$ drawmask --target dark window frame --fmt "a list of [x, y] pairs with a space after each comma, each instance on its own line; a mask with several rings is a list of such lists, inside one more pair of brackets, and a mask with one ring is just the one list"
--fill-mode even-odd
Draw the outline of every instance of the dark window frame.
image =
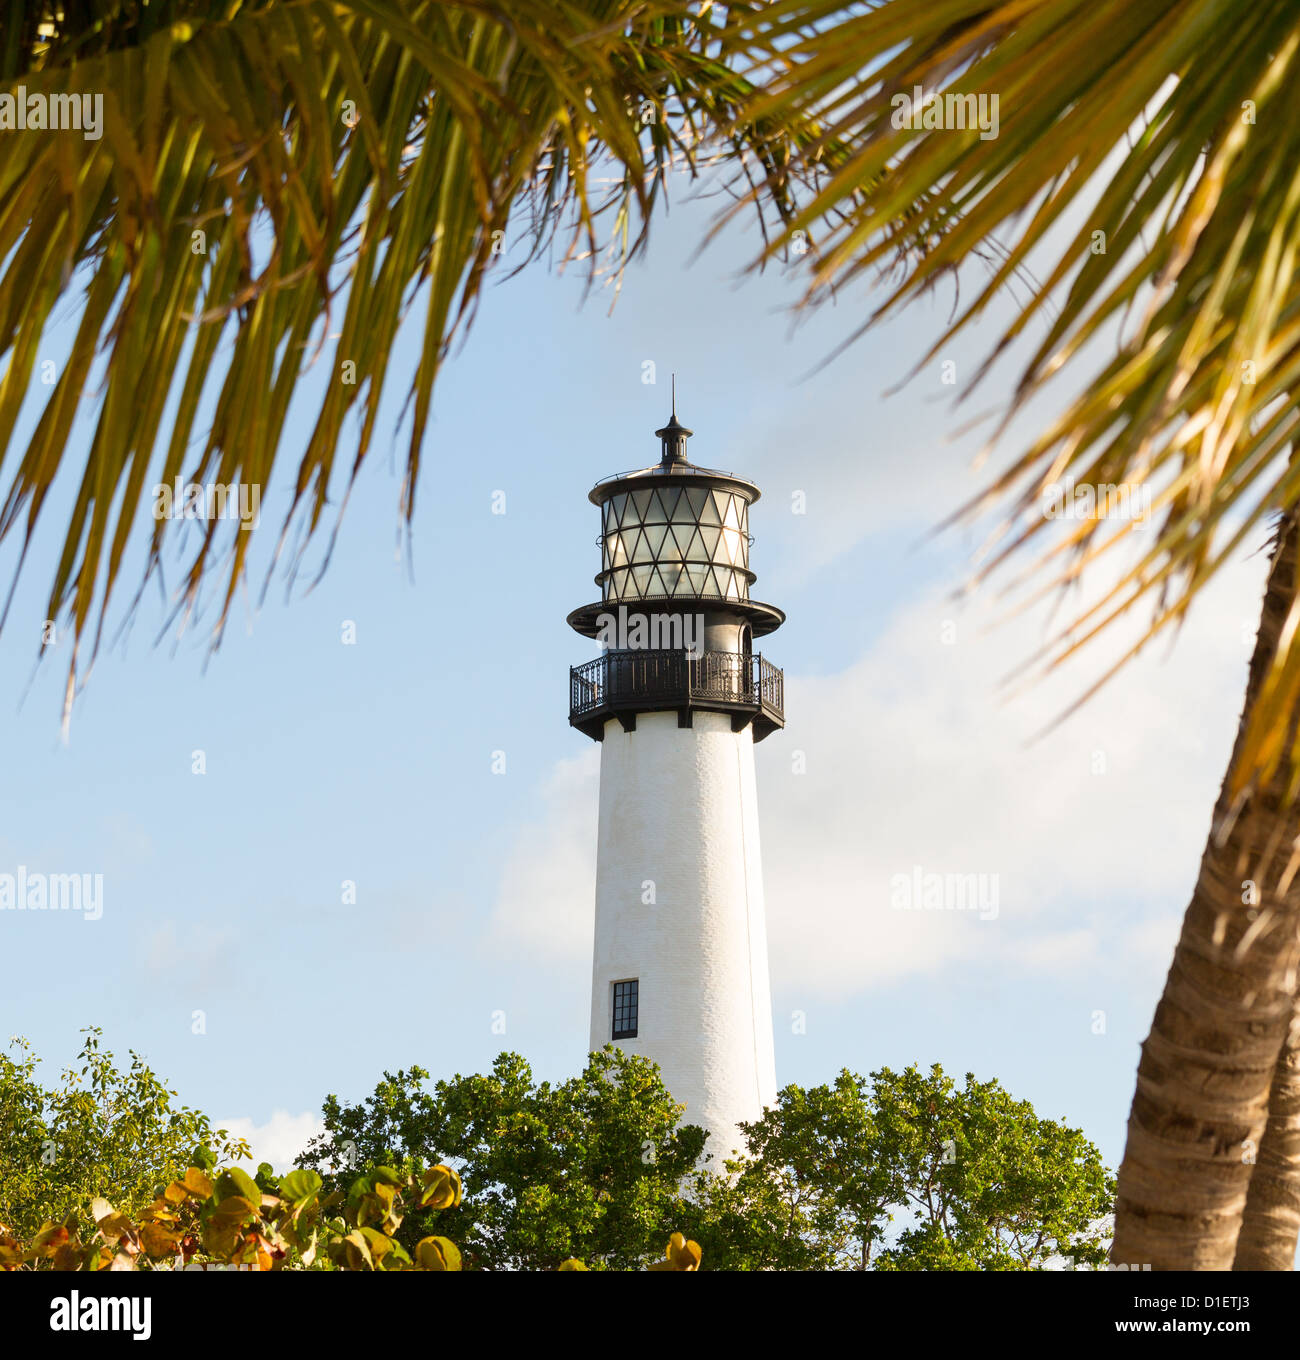
[[613, 983], [611, 997], [612, 1004], [611, 1031], [612, 1040], [631, 1039], [638, 1037], [639, 1019], [639, 978], [619, 980]]

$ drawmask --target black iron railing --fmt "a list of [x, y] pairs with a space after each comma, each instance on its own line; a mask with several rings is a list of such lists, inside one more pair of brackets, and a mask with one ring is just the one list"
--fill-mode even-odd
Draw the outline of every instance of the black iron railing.
[[784, 684], [783, 671], [758, 655], [754, 658], [757, 663], [755, 674], [760, 706], [772, 711], [783, 719], [784, 713]]
[[649, 650], [611, 651], [594, 660], [571, 668], [570, 721], [601, 711], [641, 707], [688, 707], [702, 703], [759, 709], [780, 725], [784, 722], [783, 672], [759, 655], [709, 650], [692, 659], [684, 650]]

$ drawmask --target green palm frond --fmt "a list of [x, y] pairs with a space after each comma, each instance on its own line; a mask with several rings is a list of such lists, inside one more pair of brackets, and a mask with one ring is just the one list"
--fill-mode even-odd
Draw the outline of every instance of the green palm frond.
[[[900, 233], [917, 234], [910, 206], [927, 202], [924, 250], [908, 254], [905, 276], [863, 325], [886, 315], [996, 237], [1007, 243], [1001, 262], [925, 360], [977, 317], [1035, 249], [1042, 283], [989, 353], [972, 386], [1015, 339], [1037, 323], [1042, 333], [1016, 386], [1007, 421], [1063, 367], [1086, 386], [963, 514], [1011, 502], [981, 576], [1044, 532], [1043, 497], [1053, 484], [1148, 487], [1158, 521], [1140, 541], [1127, 538], [1134, 522], [1088, 519], [1042, 554], [1051, 587], [1069, 584], [1104, 552], [1122, 542], [1142, 544], [1112, 591], [1053, 636], [1038, 662], [1056, 666], [1141, 601], [1153, 611], [1138, 647], [1182, 617], [1196, 594], [1269, 513], [1300, 503], [1300, 467], [1291, 458], [1300, 389], [1300, 118], [1300, 3], [1271, 0], [1250, 7], [1207, 0], [926, 0], [894, 0], [868, 9], [820, 0], [774, 0], [752, 29], [742, 22], [733, 37], [739, 51], [765, 48], [776, 73], [746, 109], [753, 118], [794, 127], [815, 119], [840, 149], [774, 249], [850, 204], [819, 238], [807, 300], [900, 256]], [[1285, 761], [1300, 769], [1281, 718], [1300, 698], [1300, 618], [1293, 618], [1263, 689], [1236, 775], [1239, 790]], [[894, 96], [919, 86], [926, 92], [998, 95], [1000, 132], [896, 127]], [[1121, 338], [1099, 372], [1086, 371], [1078, 352], [1091, 340], [1117, 332]]]
[[[614, 269], [637, 246], [670, 174], [707, 154], [765, 184], [765, 202], [791, 217], [794, 188], [787, 171], [804, 138], [758, 120], [719, 140], [753, 87], [717, 55], [745, 7], [692, 14], [667, 0], [509, 0], [499, 4], [421, 0], [64, 0], [11, 0], [0, 43], [0, 93], [103, 95], [103, 136], [91, 140], [74, 131], [0, 135], [0, 448], [11, 464], [0, 508], [0, 535], [21, 534], [24, 558], [57, 472], [76, 455], [67, 442], [78, 407], [88, 405], [96, 423], [48, 604], [48, 618], [70, 617], [76, 635], [66, 693], [71, 705], [87, 640], [92, 661], [157, 449], [162, 481], [266, 487], [278, 460], [299, 459], [280, 547], [296, 521], [301, 532], [291, 567], [323, 520], [345, 417], [360, 423], [346, 474], [353, 478], [371, 447], [398, 325], [413, 305], [423, 310], [421, 347], [407, 396], [410, 430], [402, 508], [411, 515], [435, 380], [454, 334], [466, 326], [513, 214], [526, 220], [536, 252], [559, 234], [598, 271], [607, 239], [615, 241]], [[83, 287], [75, 339], [24, 450], [13, 449], [15, 428], [59, 299]], [[223, 548], [212, 520], [187, 563], [175, 604], [187, 618], [215, 565], [225, 573], [216, 641], [245, 568], [251, 532]], [[331, 372], [317, 410], [285, 428], [291, 401], [313, 361]], [[160, 573], [169, 520], [155, 520], [145, 578]]]

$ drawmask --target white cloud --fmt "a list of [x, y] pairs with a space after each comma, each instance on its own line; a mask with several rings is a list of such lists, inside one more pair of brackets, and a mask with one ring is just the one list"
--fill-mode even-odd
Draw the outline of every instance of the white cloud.
[[[1113, 969], [1170, 951], [1195, 874], [1233, 733], [1250, 652], [1241, 619], [1258, 606], [1264, 563], [1258, 559], [1233, 568], [1195, 609], [1168, 664], [1160, 651], [1144, 655], [1054, 733], [1028, 745], [1120, 650], [1119, 634], [1058, 676], [999, 704], [997, 682], [1043, 638], [1041, 617], [982, 633], [993, 607], [983, 600], [959, 615], [938, 595], [907, 607], [855, 666], [830, 677], [787, 676], [787, 734], [760, 747], [760, 780], [767, 896], [775, 975], [782, 982], [840, 996], [873, 984], [957, 965], [976, 969], [993, 962], [1066, 972], [1087, 958], [1105, 957]], [[918, 865], [928, 872], [999, 875], [999, 918], [985, 921], [972, 912], [891, 910], [889, 879]], [[941, 624], [956, 618], [957, 643], [940, 642]], [[791, 773], [791, 752], [806, 752], [807, 774]], [[1105, 773], [1092, 773], [1097, 752], [1105, 760]]]
[[250, 1146], [253, 1166], [268, 1161], [277, 1173], [283, 1173], [292, 1167], [298, 1155], [305, 1150], [311, 1139], [324, 1132], [324, 1125], [319, 1116], [309, 1111], [294, 1116], [285, 1110], [275, 1110], [268, 1121], [259, 1125], [247, 1116], [215, 1121], [215, 1127], [226, 1129], [232, 1137], [246, 1139]]

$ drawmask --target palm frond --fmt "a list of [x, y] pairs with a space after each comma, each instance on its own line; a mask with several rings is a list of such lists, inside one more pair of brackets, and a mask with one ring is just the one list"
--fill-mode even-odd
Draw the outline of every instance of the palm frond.
[[[73, 456], [67, 437], [83, 404], [96, 422], [48, 601], [48, 618], [70, 618], [75, 635], [66, 702], [100, 645], [105, 618], [158, 449], [161, 483], [268, 486], [279, 462], [298, 457], [281, 547], [298, 524], [291, 571], [326, 516], [345, 420], [355, 412], [360, 430], [341, 475], [354, 479], [372, 444], [399, 323], [417, 300], [423, 311], [419, 356], [406, 398], [411, 420], [402, 508], [412, 514], [434, 384], [453, 337], [467, 326], [506, 229], [523, 215], [537, 253], [559, 233], [598, 271], [608, 221], [619, 264], [637, 247], [673, 168], [689, 170], [714, 129], [730, 122], [753, 88], [717, 55], [744, 8], [690, 13], [667, 0], [510, 0], [503, 4], [425, 0], [92, 0], [78, 4], [14, 0], [4, 25], [0, 94], [103, 96], [103, 136], [90, 140], [77, 131], [0, 133], [0, 447], [11, 466], [0, 505], [0, 535], [21, 534], [23, 563], [56, 474]], [[246, 568], [251, 531], [224, 544], [213, 520], [188, 558], [175, 603], [183, 623], [215, 569], [225, 574], [215, 644]], [[24, 449], [13, 449], [15, 429], [58, 301], [81, 291], [77, 334]], [[794, 141], [758, 122], [709, 154], [759, 168], [769, 204], [791, 215], [794, 189], [782, 180]], [[314, 415], [286, 425], [303, 374], [314, 360], [331, 372]], [[155, 517], [145, 578], [160, 572], [172, 521]]]
[[[1300, 120], [1300, 4], [1269, 0], [1247, 11], [1207, 0], [937, 0], [923, 5], [894, 0], [868, 9], [821, 0], [777, 0], [734, 37], [752, 61], [762, 49], [778, 68], [741, 116], [790, 127], [816, 122], [839, 149], [773, 249], [822, 222], [806, 302], [890, 260], [905, 259], [904, 276], [863, 326], [892, 312], [996, 237], [1008, 244], [1000, 263], [922, 364], [978, 317], [1034, 251], [1048, 257], [1041, 284], [991, 349], [971, 388], [1022, 333], [1042, 329], [995, 436], [1063, 368], [1082, 389], [962, 514], [1010, 503], [981, 578], [1050, 528], [1043, 501], [1054, 485], [1147, 487], [1159, 519], [1116, 588], [1053, 636], [1040, 662], [1055, 667], [1141, 601], [1152, 608], [1140, 645], [1181, 619], [1196, 594], [1267, 515], [1300, 502], [1300, 471], [1292, 463], [1300, 379]], [[1235, 776], [1242, 787], [1288, 761], [1300, 776], [1300, 751], [1286, 746], [1284, 715], [1300, 696], [1300, 619], [1293, 619], [1267, 678]], [[970, 128], [899, 126], [897, 95], [996, 95], [1000, 125], [994, 138]], [[1046, 552], [1038, 565], [1055, 585], [1070, 585], [1103, 552], [1129, 542], [1133, 524], [1098, 517]], [[1119, 334], [1113, 357], [1094, 373], [1078, 357], [1090, 341]], [[909, 206], [926, 203], [920, 231]]]

